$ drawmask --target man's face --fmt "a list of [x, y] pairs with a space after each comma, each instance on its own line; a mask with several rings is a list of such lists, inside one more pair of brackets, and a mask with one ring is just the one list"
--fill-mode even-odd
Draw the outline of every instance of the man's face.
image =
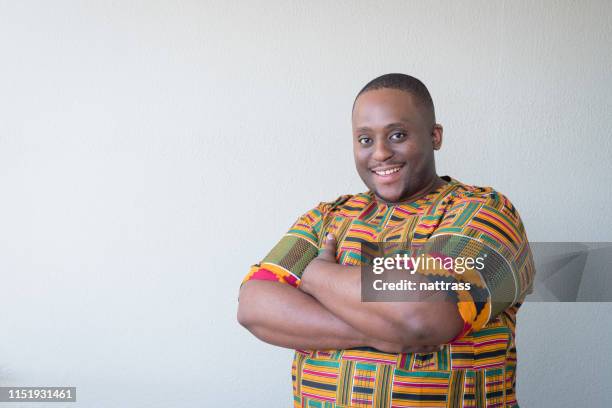
[[404, 91], [384, 88], [376, 90], [367, 91], [359, 96], [355, 104], [352, 117], [354, 155], [357, 171], [367, 187], [379, 197], [389, 202], [403, 201], [423, 192], [436, 178], [434, 155], [434, 146], [439, 149], [442, 139], [442, 127], [438, 125], [433, 126], [430, 119], [425, 117], [423, 109], [415, 105], [412, 95]]

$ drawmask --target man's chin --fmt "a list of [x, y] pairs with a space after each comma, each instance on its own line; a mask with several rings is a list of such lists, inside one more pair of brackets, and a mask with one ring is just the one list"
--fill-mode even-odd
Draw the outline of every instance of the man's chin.
[[387, 202], [391, 202], [391, 203], [399, 201], [401, 196], [401, 192], [393, 191], [389, 191], [385, 189], [375, 189], [374, 191], [377, 196], [381, 199]]

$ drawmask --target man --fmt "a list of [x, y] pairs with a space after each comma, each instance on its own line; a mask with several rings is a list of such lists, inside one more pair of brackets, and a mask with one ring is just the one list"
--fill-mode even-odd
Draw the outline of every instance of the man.
[[[357, 94], [352, 115], [354, 158], [359, 175], [369, 189], [366, 193], [342, 196], [331, 202], [324, 202], [300, 217], [286, 234], [260, 263], [253, 265], [241, 285], [238, 321], [262, 341], [296, 350], [292, 370], [294, 406], [367, 407], [417, 406], [438, 407], [518, 407], [515, 394], [516, 350], [514, 340], [516, 313], [533, 282], [534, 268], [525, 231], [517, 211], [507, 198], [491, 188], [473, 187], [436, 173], [434, 154], [442, 145], [443, 127], [436, 123], [433, 103], [427, 88], [418, 79], [402, 74], [386, 74], [371, 81]], [[370, 260], [361, 246], [378, 242], [410, 244], [424, 260], [458, 260], [468, 257], [484, 259], [482, 271], [473, 266], [464, 273], [440, 264], [431, 268], [418, 268], [412, 276], [415, 283], [433, 281], [468, 284], [464, 290], [439, 290], [422, 294], [428, 301], [384, 302], [362, 302], [362, 266]]]

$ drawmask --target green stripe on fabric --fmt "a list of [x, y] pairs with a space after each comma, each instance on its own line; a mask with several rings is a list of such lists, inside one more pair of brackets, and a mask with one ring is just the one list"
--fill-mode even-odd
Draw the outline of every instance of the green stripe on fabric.
[[384, 365], [380, 365], [377, 371], [375, 387], [373, 401], [373, 408], [387, 408], [390, 406], [392, 377], [393, 371], [393, 366], [386, 364], [382, 364]]
[[351, 251], [352, 252], [347, 252], [347, 255], [345, 255], [349, 258], [354, 259], [362, 263], [367, 261], [367, 259], [360, 255]]
[[436, 235], [440, 234], [449, 233], [462, 233], [463, 229], [464, 228], [458, 227], [446, 227], [438, 229], [435, 232]]
[[496, 328], [484, 328], [478, 331], [472, 333], [472, 336], [477, 338], [482, 337], [489, 336], [495, 334], [509, 334], [509, 329], [506, 327], [500, 327]]
[[504, 219], [507, 223], [508, 224], [504, 226], [508, 228], [512, 231], [512, 232], [517, 233], [517, 231], [515, 227], [516, 223], [516, 222], [507, 217], [504, 213], [495, 208], [488, 206], [487, 205], [487, 210], [491, 210], [497, 216]]
[[449, 390], [447, 402], [447, 405], [449, 408], [454, 407], [461, 407], [463, 398], [465, 377], [465, 370], [453, 370], [451, 378], [449, 385]]
[[478, 407], [486, 407], [486, 394], [484, 374], [482, 371], [477, 371], [474, 381], [474, 387], [475, 405]]
[[496, 369], [487, 369], [486, 372], [486, 377], [490, 377], [502, 375], [504, 371], [505, 370], [498, 368], [494, 368]]
[[446, 346], [444, 348], [437, 353], [438, 366], [438, 370], [449, 370], [448, 359], [448, 355], [450, 351], [450, 347]]
[[295, 381], [296, 387], [296, 391], [294, 392], [298, 395], [301, 395], [301, 388], [302, 380], [303, 366], [306, 359], [305, 355], [296, 351], [294, 354], [294, 362], [296, 367], [295, 371], [295, 375], [296, 379]]
[[325, 361], [312, 359], [308, 359], [307, 362], [310, 365], [318, 366], [322, 367], [326, 367], [339, 368], [340, 364], [339, 362], [335, 361]]
[[494, 239], [489, 236], [485, 234], [481, 234], [480, 236], [480, 240], [481, 239], [492, 246], [494, 248], [495, 248], [499, 247], [500, 243]]
[[345, 405], [349, 405], [351, 402], [351, 394], [353, 385], [355, 365], [355, 362], [350, 360], [343, 360], [341, 366], [340, 373], [340, 377], [338, 382], [338, 386], [336, 398], [338, 404]]
[[398, 377], [414, 378], [421, 377], [444, 379], [448, 379], [451, 373], [447, 372], [434, 372], [422, 371], [414, 372], [399, 370], [395, 370], [395, 376]]
[[294, 229], [290, 230], [289, 230], [287, 234], [294, 234], [302, 236], [308, 239], [309, 240], [316, 242], [318, 241], [318, 237], [315, 235], [302, 230]]
[[306, 405], [310, 408], [323, 408], [322, 405], [322, 404], [320, 401], [308, 400], [308, 405]]
[[481, 206], [481, 203], [470, 202], [468, 205], [461, 213], [460, 218], [456, 219], [453, 225], [462, 226], [464, 225], [467, 220], [476, 210], [478, 208]]
[[365, 227], [368, 229], [378, 230], [377, 229], [372, 223], [361, 221], [363, 220], [354, 219], [352, 223], [352, 226], [360, 226]]
[[378, 367], [374, 364], [359, 362], [357, 362], [356, 365], [356, 369], [361, 370], [372, 371], [376, 371], [376, 367]]

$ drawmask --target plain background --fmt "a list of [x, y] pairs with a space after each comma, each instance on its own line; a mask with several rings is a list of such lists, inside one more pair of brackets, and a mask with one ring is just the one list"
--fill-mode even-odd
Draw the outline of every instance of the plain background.
[[[355, 172], [351, 151], [350, 110], [355, 94], [370, 79], [388, 72], [406, 72], [423, 80], [431, 91], [445, 136], [443, 148], [437, 155], [438, 171], [470, 184], [493, 186], [508, 196], [519, 209], [532, 241], [612, 241], [611, 199], [612, 6], [606, 1], [547, 1], [396, 2], [168, 1], [4, 1], [0, 2], [0, 383], [15, 385], [77, 385], [79, 402], [69, 407], [138, 407], [291, 406], [290, 368], [292, 352], [261, 343], [235, 322], [239, 283], [250, 265], [262, 258], [298, 216], [321, 201], [366, 190]], [[518, 317], [518, 396], [522, 407], [609, 407], [611, 318], [612, 303], [526, 303]]]

